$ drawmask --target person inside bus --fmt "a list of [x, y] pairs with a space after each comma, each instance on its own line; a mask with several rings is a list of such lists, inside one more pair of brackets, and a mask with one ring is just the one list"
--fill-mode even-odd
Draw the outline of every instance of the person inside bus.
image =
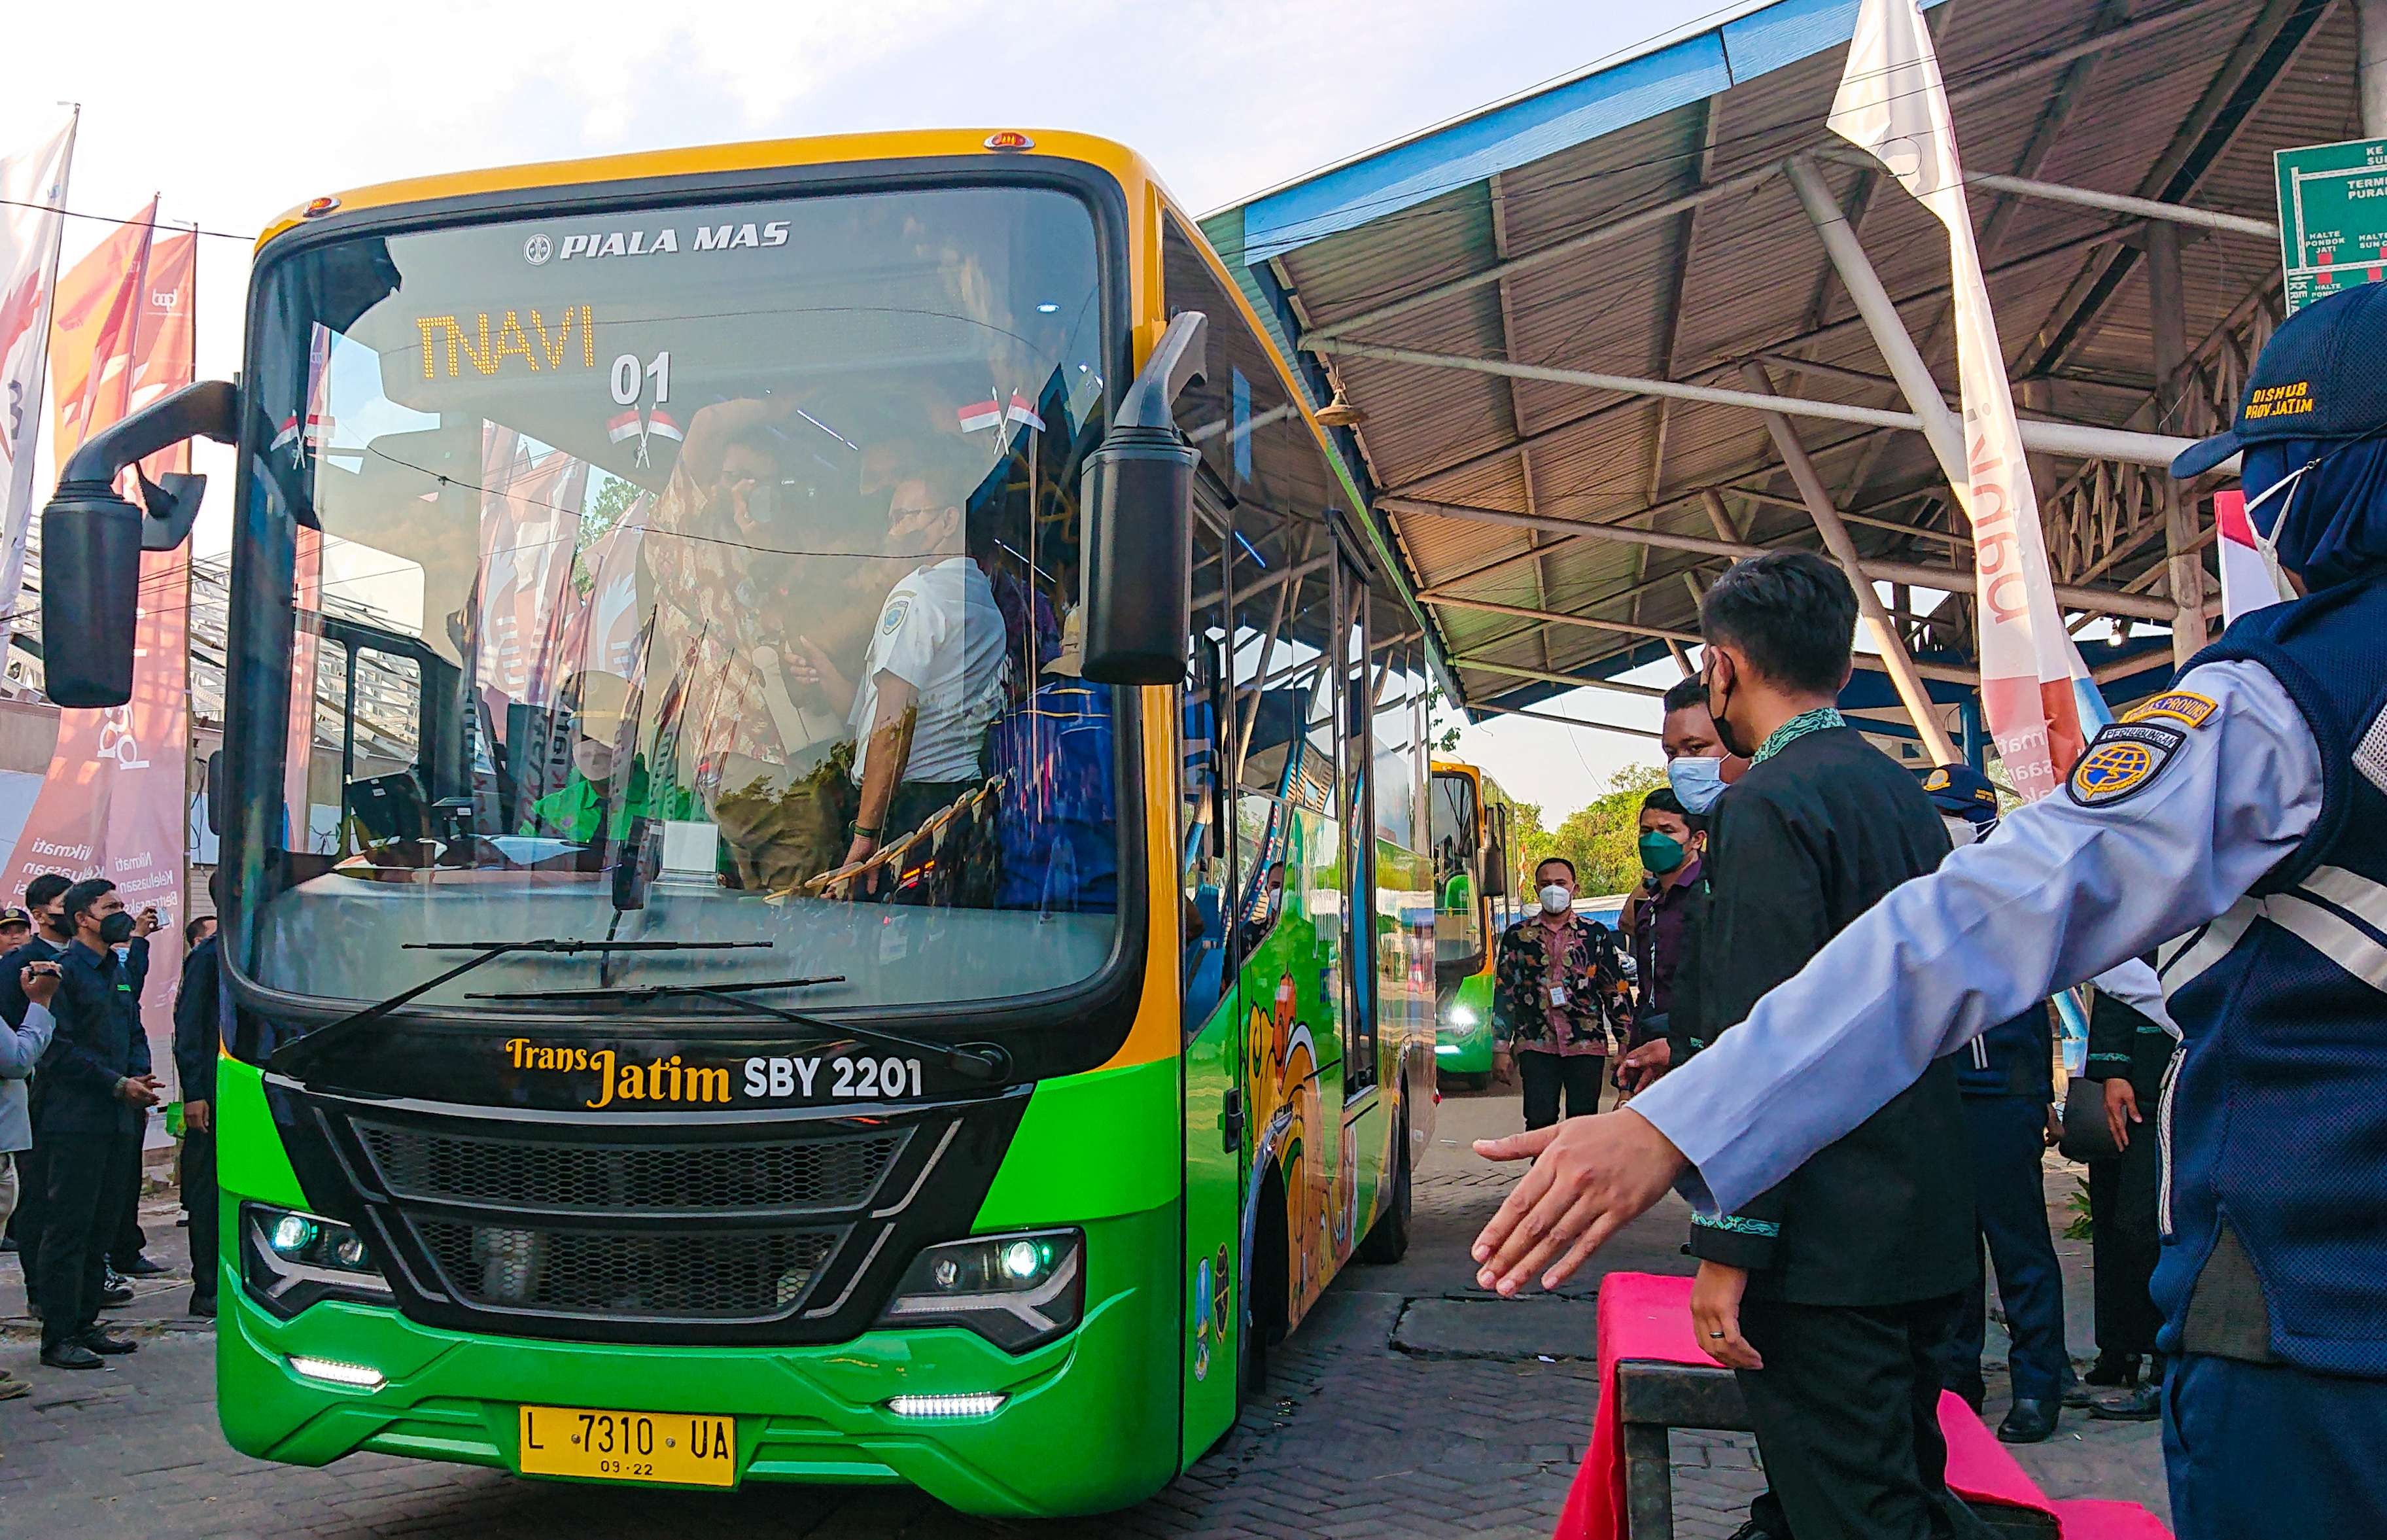
[[855, 815], [843, 866], [864, 862], [983, 784], [986, 735], [1003, 708], [1009, 670], [1005, 626], [988, 575], [997, 549], [992, 517], [965, 511], [979, 476], [969, 469], [959, 448], [932, 444], [893, 486], [888, 512], [887, 553], [917, 562], [886, 594], [857, 677], [848, 678], [818, 647], [807, 646], [782, 660], [782, 667], [845, 709], [854, 738]]
[[1528, 1130], [1559, 1122], [1562, 1099], [1566, 1117], [1595, 1113], [1608, 1054], [1616, 1043], [1605, 1007], [1621, 979], [1621, 960], [1612, 932], [1572, 910], [1578, 882], [1572, 862], [1562, 856], [1549, 856], [1534, 868], [1539, 909], [1509, 928], [1500, 938], [1494, 983], [1495, 1074], [1504, 1085], [1522, 1078], [1525, 1124]]
[[617, 741], [628, 693], [627, 683], [616, 675], [592, 671], [578, 675], [565, 693], [572, 701], [573, 771], [562, 787], [534, 801], [519, 832], [584, 845], [626, 838], [631, 820], [649, 814], [650, 789], [644, 763], [634, 761], [617, 800], [613, 779]]
[[655, 630], [647, 646], [658, 740], [681, 738], [670, 701], [701, 704], [682, 742], [657, 757], [663, 804], [687, 818], [691, 789], [704, 793], [704, 812], [719, 827], [733, 883], [748, 891], [782, 892], [839, 864], [852, 814], [851, 746], [843, 708], [820, 695], [805, 659], [860, 651], [883, 584], [886, 490], [865, 516], [866, 489], [800, 500], [786, 478], [801, 434], [814, 434], [792, 398], [717, 402], [695, 413], [654, 524], [662, 537], [640, 543], [658, 593]]

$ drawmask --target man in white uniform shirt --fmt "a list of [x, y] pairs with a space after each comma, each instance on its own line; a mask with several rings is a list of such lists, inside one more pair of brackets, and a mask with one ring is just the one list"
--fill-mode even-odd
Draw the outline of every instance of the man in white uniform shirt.
[[890, 589], [874, 629], [849, 716], [857, 741], [853, 775], [860, 789], [854, 833], [846, 864], [861, 861], [983, 783], [982, 753], [987, 731], [1002, 709], [1008, 667], [1005, 626], [985, 567], [995, 549], [991, 521], [966, 519], [966, 477], [941, 469], [899, 480], [890, 508], [890, 550], [920, 552], [924, 560]]

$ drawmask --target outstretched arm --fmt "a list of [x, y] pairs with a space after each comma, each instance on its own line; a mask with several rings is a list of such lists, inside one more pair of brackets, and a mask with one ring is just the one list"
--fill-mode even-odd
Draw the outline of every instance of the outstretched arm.
[[[1699, 1057], [1637, 1095], [1629, 1110], [1479, 1146], [1488, 1157], [1540, 1159], [1476, 1243], [1487, 1284], [1510, 1292], [1541, 1267], [1552, 1286], [1638, 1207], [1616, 1217], [1614, 1204], [1656, 1201], [1651, 1180], [1696, 1168], [1695, 1205], [1730, 1212], [1776, 1183], [1913, 1082], [1933, 1059], [2045, 997], [2215, 918], [2294, 849], [2318, 815], [2322, 783], [2318, 745], [2281, 687], [2257, 664], [2231, 663], [2200, 667], [2181, 684], [2218, 702], [2202, 726], [2179, 726], [2179, 745], [2128, 794], [2089, 807], [2062, 791], [2007, 817], [1990, 840], [1955, 852], [1934, 873], [1893, 890]], [[1633, 1118], [1637, 1130], [1594, 1128]], [[1564, 1168], [1543, 1181], [1539, 1163]]]

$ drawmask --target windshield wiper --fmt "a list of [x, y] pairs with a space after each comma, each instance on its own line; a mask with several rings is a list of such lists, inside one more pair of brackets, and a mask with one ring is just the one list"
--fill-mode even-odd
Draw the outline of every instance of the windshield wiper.
[[847, 976], [839, 975], [704, 985], [632, 985], [530, 991], [471, 992], [465, 999], [499, 1002], [595, 1001], [644, 1003], [659, 997], [718, 991], [754, 992], [846, 981]]
[[840, 1023], [743, 997], [749, 992], [841, 981], [845, 976], [714, 984], [667, 984], [549, 991], [534, 994], [477, 994], [468, 999], [531, 1001], [540, 1000], [649, 1002], [660, 998], [708, 997], [750, 1013], [769, 1016], [826, 1036], [861, 1040], [938, 1060], [967, 1079], [985, 1083], [1000, 1082], [1011, 1072], [1010, 1055], [997, 1044], [958, 1046], [920, 1040], [876, 1028]]
[[381, 1020], [418, 998], [499, 958], [524, 953], [570, 956], [625, 952], [708, 951], [769, 949], [771, 941], [606, 940], [532, 939], [528, 940], [405, 943], [401, 949], [432, 952], [471, 952], [475, 954], [457, 966], [281, 1046], [269, 1056], [268, 1067], [279, 1073], [296, 1074], [344, 1039]]

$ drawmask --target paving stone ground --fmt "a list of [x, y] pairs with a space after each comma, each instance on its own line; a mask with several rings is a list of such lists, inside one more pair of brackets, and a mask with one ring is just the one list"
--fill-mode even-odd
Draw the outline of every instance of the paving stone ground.
[[[535, 1483], [485, 1471], [361, 1455], [318, 1471], [258, 1463], [227, 1450], [215, 1428], [211, 1334], [179, 1316], [187, 1277], [149, 1284], [126, 1315], [145, 1336], [144, 1350], [101, 1373], [67, 1374], [37, 1369], [13, 1258], [0, 1258], [0, 1367], [35, 1382], [33, 1396], [0, 1404], [0, 1540], [420, 1536], [488, 1540], [566, 1534], [580, 1540], [734, 1534], [743, 1540], [1145, 1536], [1547, 1536], [1587, 1441], [1597, 1391], [1589, 1326], [1598, 1277], [1577, 1279], [1555, 1300], [1498, 1302], [1474, 1287], [1465, 1247], [1514, 1176], [1474, 1159], [1465, 1141], [1516, 1127], [1514, 1092], [1446, 1101], [1438, 1149], [1421, 1168], [1412, 1252], [1399, 1266], [1350, 1269], [1272, 1362], [1270, 1385], [1218, 1448], [1158, 1496], [1133, 1510], [1090, 1520], [1036, 1525], [970, 1519], [905, 1490], [754, 1487], [716, 1496]], [[2154, 1429], [2068, 1416], [2056, 1440], [2017, 1453], [2051, 1495], [2128, 1496], [2165, 1511]], [[1764, 1482], [1748, 1437], [1681, 1432], [1674, 1436], [1676, 1534], [1683, 1540], [1724, 1540]], [[1607, 1269], [1684, 1273], [1684, 1211], [1671, 1200], [1623, 1233], [1602, 1259]], [[2062, 1241], [2077, 1352], [2088, 1344], [2086, 1243]], [[170, 1198], [150, 1206], [148, 1229], [160, 1259], [183, 1256]], [[2050, 1163], [2050, 1197], [2061, 1227], [2073, 1170]], [[2002, 1374], [1992, 1368], [1991, 1420], [2002, 1413]]]

